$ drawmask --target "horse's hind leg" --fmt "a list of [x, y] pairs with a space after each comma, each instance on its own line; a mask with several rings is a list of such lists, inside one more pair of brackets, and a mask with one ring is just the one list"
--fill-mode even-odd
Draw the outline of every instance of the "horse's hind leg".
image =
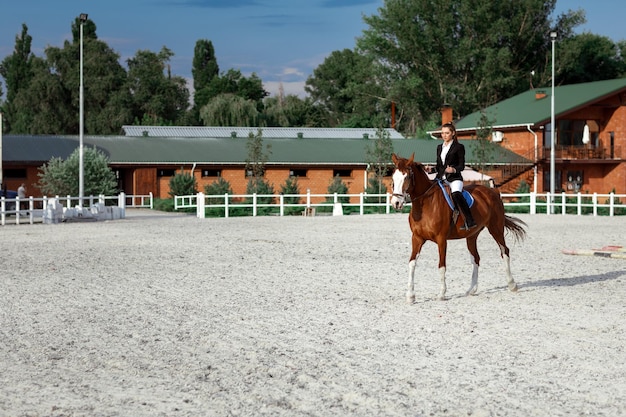
[[494, 239], [498, 244], [501, 252], [501, 256], [505, 263], [505, 272], [507, 281], [508, 289], [511, 291], [517, 291], [518, 289], [517, 285], [514, 280], [511, 273], [510, 263], [509, 250], [505, 242], [504, 233], [504, 224], [496, 228], [491, 226], [488, 228], [490, 233]]
[[477, 291], [478, 287], [478, 274], [480, 259], [477, 249], [477, 235], [469, 237], [466, 240], [467, 247], [470, 253], [471, 262], [473, 267], [471, 282], [470, 286], [465, 295], [475, 295]]

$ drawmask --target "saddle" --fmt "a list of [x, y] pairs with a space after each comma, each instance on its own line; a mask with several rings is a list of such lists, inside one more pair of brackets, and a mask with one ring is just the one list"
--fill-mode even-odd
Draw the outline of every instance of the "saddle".
[[[446, 183], [442, 180], [438, 179], [437, 182], [442, 191], [445, 198], [451, 210], [455, 211], [456, 209], [454, 204], [451, 198], [450, 188], [444, 184]], [[474, 200], [473, 196], [468, 191], [464, 189], [462, 192], [462, 194], [470, 208], [473, 206]]]

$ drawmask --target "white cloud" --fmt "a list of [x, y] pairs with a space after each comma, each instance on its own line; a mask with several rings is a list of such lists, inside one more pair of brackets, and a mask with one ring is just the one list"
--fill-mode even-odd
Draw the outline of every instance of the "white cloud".
[[307, 95], [304, 90], [305, 82], [306, 81], [289, 82], [271, 81], [269, 82], [264, 82], [263, 87], [264, 85], [265, 90], [269, 92], [272, 97], [275, 97], [279, 95], [281, 84], [285, 95], [296, 95], [304, 99]]

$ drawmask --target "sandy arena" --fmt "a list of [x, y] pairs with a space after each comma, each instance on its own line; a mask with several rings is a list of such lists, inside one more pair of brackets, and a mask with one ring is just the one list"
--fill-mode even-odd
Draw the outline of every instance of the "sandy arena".
[[481, 257], [478, 296], [463, 296], [470, 283], [471, 267], [464, 241], [451, 242], [448, 249], [448, 301], [435, 301], [439, 288], [436, 245], [427, 242], [417, 265], [416, 304], [405, 303], [410, 236], [406, 214], [356, 216], [274, 217], [211, 219], [129, 210], [124, 221], [0, 226], [2, 246], [0, 289], [0, 413], [2, 417], [285, 416], [626, 416], [626, 259], [564, 255], [561, 250], [626, 244], [626, 217], [517, 215], [529, 224], [527, 240], [516, 244], [509, 234], [512, 273], [521, 289], [516, 293], [508, 292], [498, 247], [486, 231], [478, 238]]

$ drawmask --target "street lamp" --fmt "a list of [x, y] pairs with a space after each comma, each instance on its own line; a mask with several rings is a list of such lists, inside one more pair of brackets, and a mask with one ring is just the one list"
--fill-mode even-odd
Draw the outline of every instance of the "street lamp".
[[557, 32], [553, 31], [550, 35], [552, 46], [552, 69], [551, 106], [551, 140], [550, 163], [550, 208], [549, 212], [553, 212], [554, 208], [553, 208], [555, 189], [555, 134], [556, 130], [555, 119], [555, 43], [557, 36]]
[[82, 213], [84, 193], [84, 148], [83, 144], [84, 128], [84, 97], [83, 74], [83, 26], [88, 17], [84, 12], [79, 15], [80, 25], [80, 76], [79, 99], [79, 199], [78, 206]]

